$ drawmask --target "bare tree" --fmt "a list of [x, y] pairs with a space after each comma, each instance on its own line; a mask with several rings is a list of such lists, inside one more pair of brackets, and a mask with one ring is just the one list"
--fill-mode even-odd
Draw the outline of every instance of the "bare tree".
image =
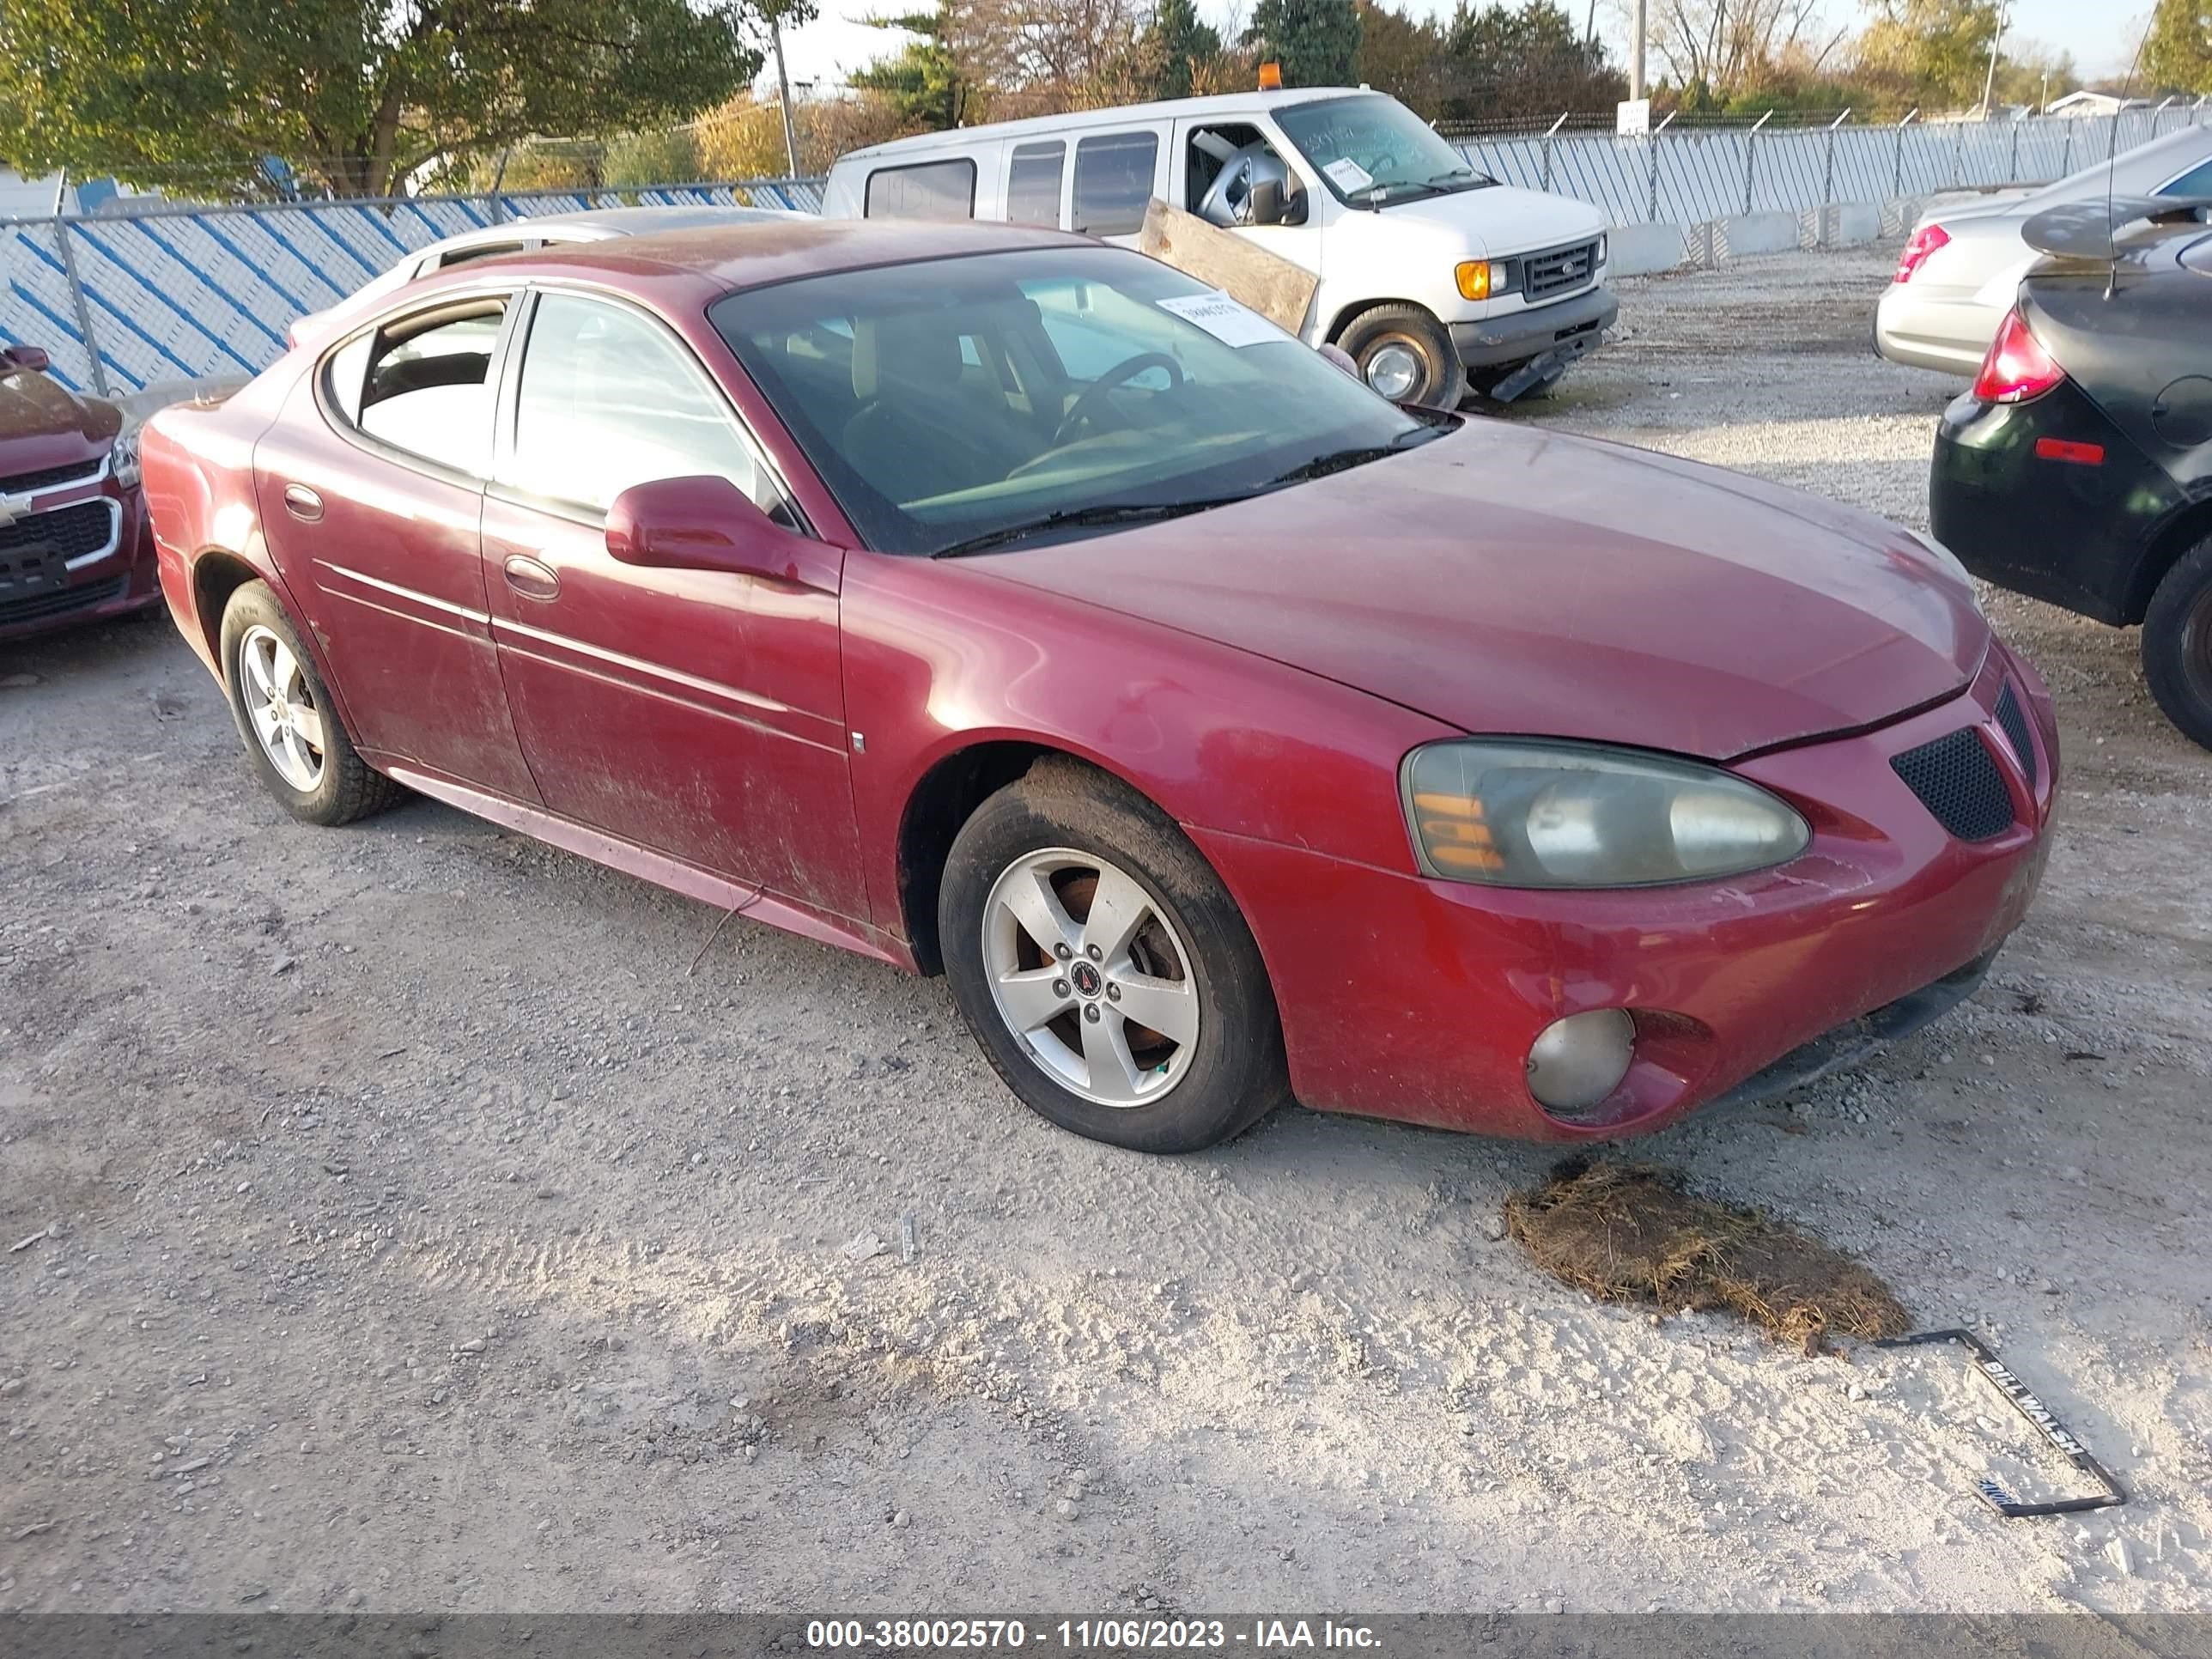
[[1681, 87], [1700, 84], [1715, 91], [1735, 91], [1753, 85], [1763, 73], [1786, 60], [1817, 74], [1849, 31], [1826, 32], [1824, 0], [1650, 0], [1650, 47], [1666, 67], [1667, 78]]

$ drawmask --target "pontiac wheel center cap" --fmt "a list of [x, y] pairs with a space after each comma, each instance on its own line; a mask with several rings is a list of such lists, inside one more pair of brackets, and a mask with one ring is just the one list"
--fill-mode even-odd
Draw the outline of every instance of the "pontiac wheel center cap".
[[1079, 962], [1073, 966], [1071, 976], [1077, 991], [1085, 998], [1094, 998], [1099, 995], [1103, 987], [1103, 975], [1096, 966], [1087, 962]]

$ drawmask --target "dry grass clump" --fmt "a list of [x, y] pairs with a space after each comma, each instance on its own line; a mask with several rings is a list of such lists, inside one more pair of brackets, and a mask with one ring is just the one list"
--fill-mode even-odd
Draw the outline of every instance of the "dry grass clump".
[[1544, 1271], [1597, 1297], [1652, 1301], [1667, 1310], [1727, 1308], [1808, 1353], [1818, 1352], [1831, 1332], [1873, 1340], [1905, 1334], [1911, 1322], [1891, 1290], [1870, 1270], [1836, 1249], [1758, 1212], [1689, 1194], [1680, 1173], [1651, 1166], [1572, 1160], [1559, 1166], [1543, 1188], [1509, 1196], [1504, 1211], [1509, 1232]]

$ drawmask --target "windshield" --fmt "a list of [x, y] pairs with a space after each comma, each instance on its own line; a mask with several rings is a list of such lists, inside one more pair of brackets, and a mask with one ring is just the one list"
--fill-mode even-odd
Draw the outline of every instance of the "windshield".
[[1442, 428], [1401, 410], [1263, 319], [1168, 266], [1116, 248], [1050, 246], [841, 272], [727, 295], [709, 315], [871, 546], [889, 552], [935, 554], [1048, 540], [1238, 500], [1437, 436]]
[[1370, 207], [1492, 185], [1496, 182], [1472, 168], [1464, 157], [1408, 108], [1388, 95], [1368, 94], [1280, 106], [1272, 112], [1279, 126], [1326, 180], [1332, 191], [1350, 206]]

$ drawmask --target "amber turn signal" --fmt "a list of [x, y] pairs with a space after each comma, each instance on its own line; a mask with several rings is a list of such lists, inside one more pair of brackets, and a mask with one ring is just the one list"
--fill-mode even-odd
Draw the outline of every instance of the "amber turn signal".
[[1461, 262], [1455, 268], [1455, 278], [1458, 290], [1465, 299], [1471, 301], [1486, 300], [1492, 291], [1493, 264], [1486, 260]]

